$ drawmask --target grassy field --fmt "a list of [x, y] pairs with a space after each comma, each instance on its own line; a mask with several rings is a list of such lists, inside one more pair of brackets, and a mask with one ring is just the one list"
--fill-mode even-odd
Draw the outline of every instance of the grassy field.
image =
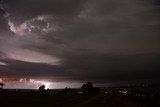
[[160, 107], [160, 101], [159, 97], [145, 97], [125, 96], [111, 95], [103, 93], [96, 94], [92, 95], [74, 94], [50, 93], [14, 93], [10, 94], [0, 94], [0, 107]]

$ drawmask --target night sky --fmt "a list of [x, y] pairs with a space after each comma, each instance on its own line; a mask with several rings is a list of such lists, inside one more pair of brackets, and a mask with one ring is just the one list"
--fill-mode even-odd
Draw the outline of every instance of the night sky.
[[108, 86], [128, 84], [135, 84], [142, 83], [146, 84], [153, 83], [160, 83], [160, 6], [160, 0], [0, 0], [0, 82], [6, 83], [5, 88], [36, 88], [43, 84], [48, 88], [79, 87], [84, 83], [88, 81], [91, 81], [99, 86]]

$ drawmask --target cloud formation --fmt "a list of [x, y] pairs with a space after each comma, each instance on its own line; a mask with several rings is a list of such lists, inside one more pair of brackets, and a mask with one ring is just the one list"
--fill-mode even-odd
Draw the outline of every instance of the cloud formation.
[[63, 82], [75, 82], [79, 83], [87, 81], [93, 81], [97, 83], [105, 83], [103, 84], [130, 81], [135, 82], [141, 80], [147, 81], [151, 80], [158, 81], [160, 67], [160, 41], [159, 32], [160, 24], [160, 6], [158, 0], [121, 0], [123, 1], [114, 0], [48, 0], [6, 0], [0, 3], [0, 70], [0, 74], [2, 77], [15, 78], [21, 79], [22, 78], [45, 79], [52, 81]]

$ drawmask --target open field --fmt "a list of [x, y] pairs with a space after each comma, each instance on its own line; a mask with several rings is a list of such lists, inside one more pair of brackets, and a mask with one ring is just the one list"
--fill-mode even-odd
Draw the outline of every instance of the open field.
[[37, 91], [15, 91], [9, 92], [5, 91], [7, 92], [0, 93], [0, 99], [1, 107], [160, 107], [160, 97], [158, 96], [127, 96], [108, 94], [102, 93], [89, 95], [77, 94], [71, 94], [53, 93], [40, 93]]

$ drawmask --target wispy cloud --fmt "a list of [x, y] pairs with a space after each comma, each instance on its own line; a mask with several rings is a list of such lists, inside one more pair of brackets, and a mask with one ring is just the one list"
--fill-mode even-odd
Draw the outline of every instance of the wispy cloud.
[[0, 61], [0, 65], [7, 65], [7, 63], [1, 62]]
[[37, 52], [32, 50], [22, 49], [18, 48], [20, 49], [18, 49], [7, 51], [6, 55], [8, 56], [6, 57], [13, 59], [23, 61], [37, 63], [44, 63], [54, 65], [59, 65], [60, 63], [60, 59], [49, 55]]

